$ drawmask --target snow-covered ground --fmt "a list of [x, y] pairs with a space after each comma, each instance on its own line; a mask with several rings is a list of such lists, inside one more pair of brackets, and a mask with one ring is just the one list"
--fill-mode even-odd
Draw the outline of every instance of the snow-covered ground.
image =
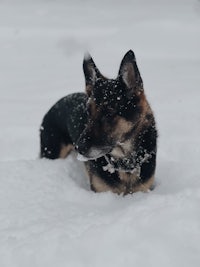
[[[96, 267], [103, 266], [114, 267], [131, 266], [195, 267], [200, 266], [200, 135], [200, 0], [153, 0], [101, 1], [84, 0], [65, 1], [35, 0], [0, 0], [0, 7], [0, 195], [0, 267]], [[39, 126], [46, 111], [61, 97], [72, 92], [85, 90], [82, 69], [83, 54], [88, 49], [101, 71], [109, 77], [115, 77], [122, 57], [130, 48], [134, 50], [143, 78], [148, 98], [156, 115], [159, 132], [158, 158], [155, 190], [149, 194], [139, 193], [123, 197], [108, 193], [96, 194], [90, 191], [82, 163], [76, 161], [73, 155], [65, 160], [50, 161], [38, 159], [39, 147]]]

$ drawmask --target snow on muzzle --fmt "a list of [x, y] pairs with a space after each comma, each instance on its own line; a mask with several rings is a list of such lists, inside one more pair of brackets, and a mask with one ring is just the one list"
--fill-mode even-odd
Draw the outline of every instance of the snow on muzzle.
[[102, 148], [96, 147], [91, 147], [85, 155], [81, 154], [79, 151], [78, 147], [76, 145], [76, 148], [78, 152], [77, 158], [79, 161], [83, 161], [94, 160], [98, 158], [102, 157], [109, 153], [112, 149], [112, 148], [108, 146], [100, 147]]

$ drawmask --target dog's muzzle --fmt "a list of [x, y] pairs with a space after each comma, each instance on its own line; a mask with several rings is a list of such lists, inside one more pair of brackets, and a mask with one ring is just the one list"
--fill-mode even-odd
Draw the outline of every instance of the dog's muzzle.
[[78, 153], [77, 159], [83, 161], [91, 160], [95, 160], [96, 159], [104, 156], [110, 152], [112, 148], [108, 146], [100, 147], [102, 148], [96, 147], [92, 147], [87, 151], [85, 153], [81, 153], [84, 151], [80, 151], [78, 146], [76, 146], [76, 149]]

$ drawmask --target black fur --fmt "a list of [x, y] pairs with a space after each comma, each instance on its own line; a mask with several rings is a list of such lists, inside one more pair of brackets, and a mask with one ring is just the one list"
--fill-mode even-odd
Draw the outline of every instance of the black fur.
[[75, 145], [77, 141], [84, 129], [87, 123], [87, 118], [86, 105], [87, 97], [85, 93], [74, 93], [63, 98], [58, 101], [47, 113], [44, 117], [40, 130], [41, 156], [47, 158], [54, 159], [58, 158], [60, 153], [61, 145], [67, 145], [71, 144]]

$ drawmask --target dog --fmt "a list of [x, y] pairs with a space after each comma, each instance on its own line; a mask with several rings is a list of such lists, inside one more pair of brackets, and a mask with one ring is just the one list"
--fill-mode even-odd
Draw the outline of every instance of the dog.
[[96, 66], [91, 56], [88, 54], [84, 57], [83, 64], [83, 68], [86, 86], [86, 93], [76, 93], [68, 95], [57, 102], [47, 113], [44, 117], [40, 129], [41, 157], [52, 159], [61, 158], [65, 158], [73, 148], [78, 152], [78, 159], [85, 160], [85, 165], [90, 181], [91, 189], [96, 192], [100, 192], [111, 191], [115, 193], [125, 195], [140, 191], [147, 192], [153, 188], [156, 164], [157, 140], [157, 130], [154, 115], [144, 93], [143, 82], [136, 62], [135, 53], [131, 50], [126, 53], [121, 62], [118, 75], [116, 79], [109, 79], [103, 76]]

